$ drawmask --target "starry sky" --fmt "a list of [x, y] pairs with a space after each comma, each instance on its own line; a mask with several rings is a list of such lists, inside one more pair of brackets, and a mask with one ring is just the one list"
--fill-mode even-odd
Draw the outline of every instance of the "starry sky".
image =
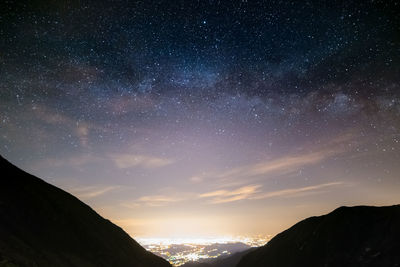
[[0, 13], [0, 154], [17, 166], [75, 195], [135, 237], [182, 237], [275, 234], [303, 218], [328, 212], [341, 205], [387, 205], [400, 203], [400, 18], [396, 12], [400, 5], [399, 1], [252, 1], [183, 0], [177, 1], [63, 1], [3, 1]]

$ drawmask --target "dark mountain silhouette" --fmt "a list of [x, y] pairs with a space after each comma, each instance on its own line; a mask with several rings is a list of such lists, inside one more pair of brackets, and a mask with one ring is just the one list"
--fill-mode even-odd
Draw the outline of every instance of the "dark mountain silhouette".
[[118, 267], [128, 266], [145, 267], [169, 267], [169, 263], [161, 258], [147, 251], [120, 228], [97, 214], [94, 210], [70, 194], [39, 179], [15, 167], [0, 157], [1, 168], [0, 189], [0, 266], [36, 266], [40, 267], [53, 266]]
[[251, 248], [244, 251], [234, 253], [234, 254], [227, 256], [222, 256], [210, 261], [206, 262], [190, 262], [182, 265], [181, 267], [235, 267], [243, 256], [254, 250], [256, 248]]
[[377, 207], [358, 206], [354, 207], [341, 207], [326, 215], [317, 217], [312, 217], [304, 220], [276, 236], [264, 246], [249, 253], [240, 260], [238, 267], [291, 267], [295, 266], [320, 267], [324, 266], [331, 267], [356, 267], [361, 266], [365, 267], [400, 266], [400, 205], [395, 206]]

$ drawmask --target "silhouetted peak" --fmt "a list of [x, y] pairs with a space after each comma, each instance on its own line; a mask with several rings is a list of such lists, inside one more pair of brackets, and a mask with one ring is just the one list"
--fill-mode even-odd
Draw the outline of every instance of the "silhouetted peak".
[[41, 180], [15, 167], [4, 159], [0, 158], [1, 167], [0, 192], [0, 265], [11, 266], [55, 266], [63, 267], [70, 266], [107, 267], [111, 266], [120, 267], [146, 267], [164, 267], [171, 266], [165, 260], [147, 251], [142, 247], [119, 227], [98, 215], [95, 211], [72, 195]]
[[376, 207], [364, 206], [348, 207], [344, 206], [338, 208], [326, 215], [308, 218], [296, 224], [287, 230], [277, 235], [267, 244], [243, 257], [237, 267], [243, 267], [250, 266], [254, 267], [263, 266], [273, 267], [306, 266], [310, 267], [325, 266], [336, 266], [340, 267], [351, 266], [375, 266], [396, 266], [400, 265], [400, 217], [400, 205], [392, 205], [394, 206]]

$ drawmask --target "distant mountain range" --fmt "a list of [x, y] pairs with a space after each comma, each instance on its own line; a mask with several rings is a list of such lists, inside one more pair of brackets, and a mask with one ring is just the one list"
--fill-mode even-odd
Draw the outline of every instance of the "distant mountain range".
[[103, 218], [88, 206], [70, 194], [43, 181], [15, 167], [0, 157], [1, 168], [0, 189], [0, 266], [12, 267], [16, 266], [59, 267], [69, 266], [100, 267], [170, 267], [169, 263], [163, 259], [147, 251], [120, 228], [109, 221]]

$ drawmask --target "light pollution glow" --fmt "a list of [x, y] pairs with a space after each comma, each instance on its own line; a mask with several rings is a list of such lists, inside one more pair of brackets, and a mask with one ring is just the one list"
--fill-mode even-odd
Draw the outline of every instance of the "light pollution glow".
[[238, 237], [233, 237], [191, 238], [139, 238], [137, 241], [148, 250], [166, 259], [175, 266], [179, 266], [190, 261], [198, 261], [214, 259], [222, 256], [226, 256], [249, 249], [251, 247], [256, 247], [261, 246], [267, 243], [272, 236], [264, 236], [242, 237]]

